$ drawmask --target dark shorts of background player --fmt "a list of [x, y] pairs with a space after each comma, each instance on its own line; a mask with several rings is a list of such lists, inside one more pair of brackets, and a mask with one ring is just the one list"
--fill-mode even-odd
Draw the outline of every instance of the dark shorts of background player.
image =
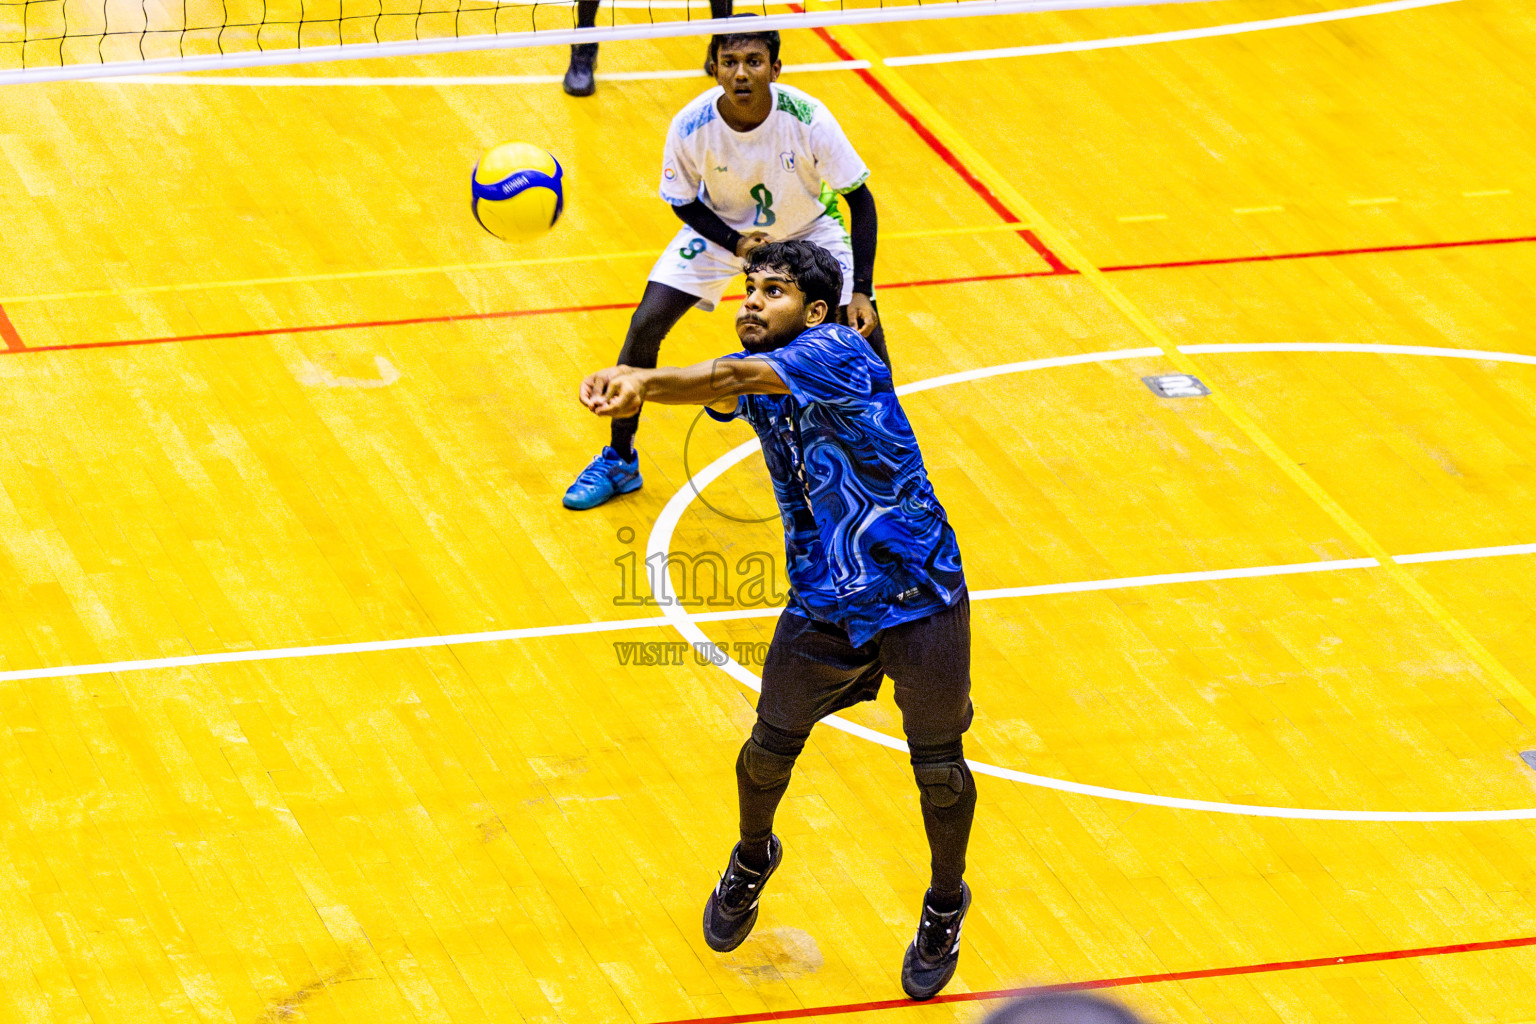
[[862, 646], [854, 647], [842, 628], [787, 611], [780, 616], [765, 662], [757, 711], [759, 720], [775, 731], [790, 736], [805, 736], [820, 719], [860, 702], [875, 699], [884, 677], [890, 676], [908, 742], [915, 747], [934, 748], [957, 742], [971, 724], [973, 711], [970, 695], [970, 629], [968, 593], [964, 591], [952, 606], [927, 617], [886, 628]]

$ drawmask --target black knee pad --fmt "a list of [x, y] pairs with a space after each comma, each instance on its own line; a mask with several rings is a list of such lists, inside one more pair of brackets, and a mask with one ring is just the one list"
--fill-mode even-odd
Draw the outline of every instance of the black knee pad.
[[913, 772], [924, 798], [936, 808], [949, 808], [958, 804], [971, 784], [970, 772], [962, 761], [945, 762], [913, 765]]
[[925, 800], [935, 808], [950, 808], [959, 803], [974, 786], [969, 769], [964, 760], [963, 739], [958, 738], [950, 742], [930, 745], [908, 744], [914, 775]]
[[750, 736], [759, 746], [772, 753], [793, 758], [798, 757], [808, 739], [809, 731], [787, 731], [759, 719], [754, 725]]
[[795, 756], [776, 753], [761, 745], [754, 736], [743, 745], [738, 761], [738, 770], [753, 785], [762, 789], [770, 789], [787, 783], [796, 760]]

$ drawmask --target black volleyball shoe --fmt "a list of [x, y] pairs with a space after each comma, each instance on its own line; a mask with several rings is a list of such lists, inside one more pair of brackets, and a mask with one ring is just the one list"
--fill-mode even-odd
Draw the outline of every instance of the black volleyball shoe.
[[905, 953], [901, 974], [902, 988], [912, 1000], [927, 1000], [936, 995], [953, 977], [958, 962], [961, 927], [971, 902], [971, 893], [968, 886], [962, 881], [962, 903], [958, 909], [942, 913], [929, 907], [926, 896], [915, 939]]
[[578, 97], [591, 96], [595, 91], [595, 81], [594, 70], [598, 47], [596, 43], [572, 44], [569, 65], [562, 84], [565, 92], [570, 95]]
[[703, 919], [703, 929], [706, 942], [716, 952], [728, 952], [738, 947], [750, 934], [758, 915], [758, 905], [765, 883], [782, 861], [783, 847], [777, 836], [769, 836], [769, 865], [761, 871], [755, 871], [742, 864], [738, 858], [740, 844], [733, 848], [726, 872], [706, 902]]

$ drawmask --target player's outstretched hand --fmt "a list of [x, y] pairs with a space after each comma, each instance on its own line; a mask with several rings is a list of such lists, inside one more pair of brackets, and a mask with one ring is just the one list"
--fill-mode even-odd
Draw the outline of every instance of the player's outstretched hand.
[[773, 240], [764, 231], [753, 231], [742, 235], [738, 243], [736, 255], [743, 260], [756, 248]]
[[644, 386], [638, 373], [633, 367], [617, 366], [592, 373], [582, 381], [579, 391], [579, 401], [597, 416], [624, 417], [637, 414], [644, 399]]
[[862, 293], [854, 293], [847, 306], [848, 323], [862, 335], [867, 338], [871, 335], [878, 323], [878, 315], [869, 297]]

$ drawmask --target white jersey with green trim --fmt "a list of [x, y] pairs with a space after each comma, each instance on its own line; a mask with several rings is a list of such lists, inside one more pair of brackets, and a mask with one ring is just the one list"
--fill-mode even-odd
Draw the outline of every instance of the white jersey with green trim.
[[660, 194], [668, 202], [679, 207], [700, 199], [731, 227], [741, 232], [762, 231], [776, 239], [798, 237], [828, 212], [832, 194], [853, 191], [867, 179], [869, 171], [835, 119], [819, 101], [792, 87], [772, 82], [773, 109], [762, 125], [742, 133], [728, 127], [716, 106], [725, 91], [718, 86], [703, 93], [673, 118], [666, 138]]

